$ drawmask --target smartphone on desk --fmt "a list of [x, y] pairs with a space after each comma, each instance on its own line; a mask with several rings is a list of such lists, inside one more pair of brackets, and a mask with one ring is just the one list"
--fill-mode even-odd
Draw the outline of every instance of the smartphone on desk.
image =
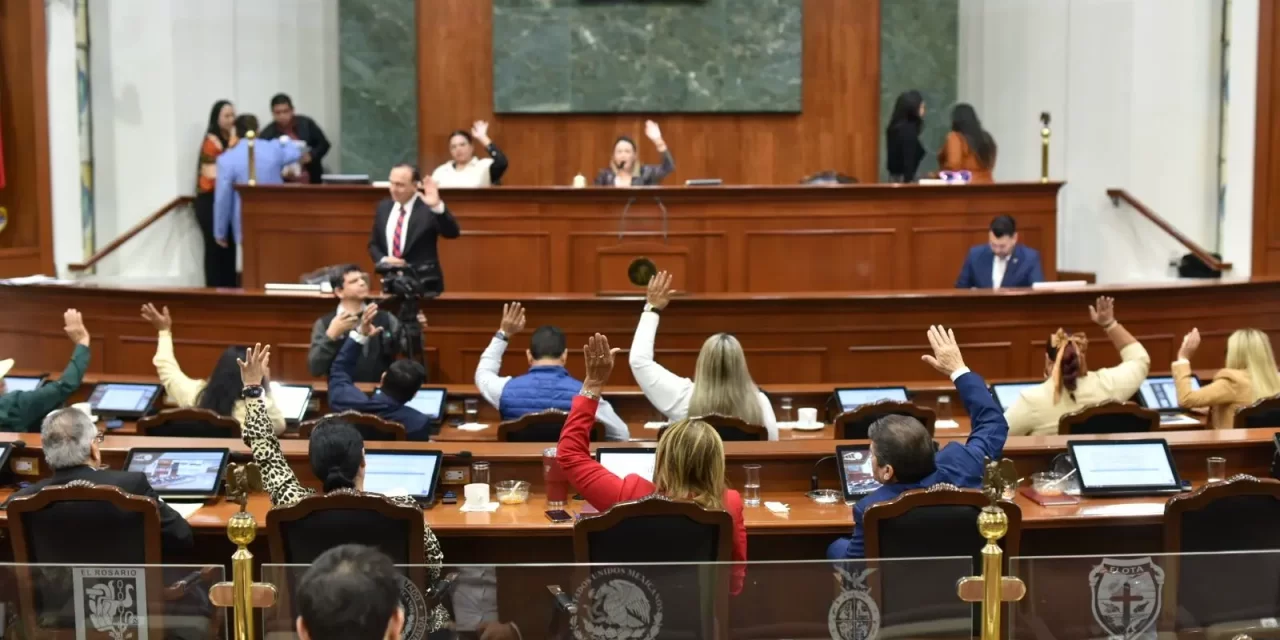
[[545, 511], [545, 515], [551, 522], [556, 524], [572, 522], [574, 518], [570, 513], [562, 509], [550, 510]]

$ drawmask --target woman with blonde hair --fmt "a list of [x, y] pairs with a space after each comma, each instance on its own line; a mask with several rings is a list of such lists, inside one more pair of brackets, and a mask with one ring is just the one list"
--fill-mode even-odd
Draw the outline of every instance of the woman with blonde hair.
[[1217, 373], [1211, 383], [1198, 390], [1191, 390], [1191, 360], [1201, 341], [1198, 329], [1194, 329], [1185, 336], [1176, 361], [1171, 365], [1180, 405], [1187, 408], [1210, 407], [1211, 428], [1221, 429], [1233, 428], [1235, 411], [1260, 399], [1280, 394], [1280, 379], [1269, 338], [1264, 332], [1254, 329], [1241, 329], [1232, 333], [1228, 340], [1225, 367]]
[[633, 375], [648, 400], [669, 420], [717, 414], [739, 418], [752, 425], [763, 425], [768, 431], [770, 441], [778, 439], [776, 420], [770, 402], [752, 380], [740, 342], [730, 334], [720, 333], [711, 336], [703, 343], [696, 363], [694, 380], [675, 375], [654, 361], [654, 344], [660, 313], [669, 302], [672, 294], [670, 274], [664, 271], [654, 276], [648, 285], [647, 302], [634, 336], [629, 358]]
[[557, 459], [570, 483], [596, 510], [605, 511], [615, 504], [656, 494], [674, 499], [691, 501], [708, 510], [723, 510], [729, 513], [734, 524], [732, 595], [740, 593], [744, 579], [747, 544], [742, 498], [738, 492], [728, 488], [725, 478], [725, 458], [723, 442], [712, 427], [702, 420], [682, 419], [666, 428], [658, 441], [652, 482], [634, 473], [620, 479], [596, 461], [590, 453], [589, 432], [594, 424], [601, 391], [613, 368], [616, 349], [610, 349], [607, 338], [596, 333], [584, 348], [586, 374], [580, 394], [574, 398], [571, 410], [562, 429], [557, 449]]

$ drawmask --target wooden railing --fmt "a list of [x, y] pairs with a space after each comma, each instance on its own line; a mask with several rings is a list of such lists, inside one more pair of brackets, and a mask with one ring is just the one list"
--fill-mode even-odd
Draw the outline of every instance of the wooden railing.
[[191, 204], [195, 199], [191, 196], [178, 196], [166, 204], [160, 209], [138, 223], [121, 235], [96, 252], [84, 262], [68, 264], [68, 269], [73, 272], [82, 272], [89, 269], [145, 229], [165, 216], [172, 210]]
[[1123, 189], [1113, 189], [1106, 190], [1107, 195], [1111, 198], [1113, 205], [1118, 206], [1122, 200], [1156, 225], [1180, 243], [1190, 252], [1212, 269], [1223, 272], [1233, 269], [1231, 263], [1221, 261], [1201, 246], [1180, 232], [1164, 219]]

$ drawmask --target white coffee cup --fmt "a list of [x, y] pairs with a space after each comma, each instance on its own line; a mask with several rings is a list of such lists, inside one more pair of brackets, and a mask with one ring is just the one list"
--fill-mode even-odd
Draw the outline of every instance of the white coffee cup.
[[94, 417], [92, 411], [92, 407], [91, 403], [87, 402], [74, 403], [71, 407], [72, 408], [79, 411], [92, 418]]
[[479, 507], [486, 506], [489, 502], [489, 494], [490, 488], [488, 484], [484, 483], [471, 483], [464, 486], [465, 503], [470, 506], [475, 507]]
[[799, 423], [808, 425], [817, 423], [817, 408], [799, 408], [798, 413]]

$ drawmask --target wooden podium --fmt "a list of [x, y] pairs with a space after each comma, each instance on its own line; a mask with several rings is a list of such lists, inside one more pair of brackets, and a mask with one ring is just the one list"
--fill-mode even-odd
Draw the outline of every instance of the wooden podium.
[[[938, 289], [952, 286], [969, 247], [986, 241], [988, 224], [995, 215], [1010, 214], [1017, 218], [1021, 241], [1041, 252], [1046, 279], [1056, 278], [1056, 218], [1058, 183], [1009, 183], [967, 186], [918, 186], [914, 185], [661, 187], [623, 189], [502, 187], [441, 192], [462, 227], [462, 238], [439, 241], [442, 264], [449, 293], [508, 292], [535, 294], [610, 294], [637, 291], [627, 278], [627, 266], [642, 256], [675, 274], [677, 289], [694, 293], [777, 293]], [[244, 287], [255, 288], [273, 282], [297, 282], [302, 274], [324, 266], [349, 262], [372, 267], [367, 250], [375, 205], [388, 191], [370, 186], [241, 186], [244, 239]]]

